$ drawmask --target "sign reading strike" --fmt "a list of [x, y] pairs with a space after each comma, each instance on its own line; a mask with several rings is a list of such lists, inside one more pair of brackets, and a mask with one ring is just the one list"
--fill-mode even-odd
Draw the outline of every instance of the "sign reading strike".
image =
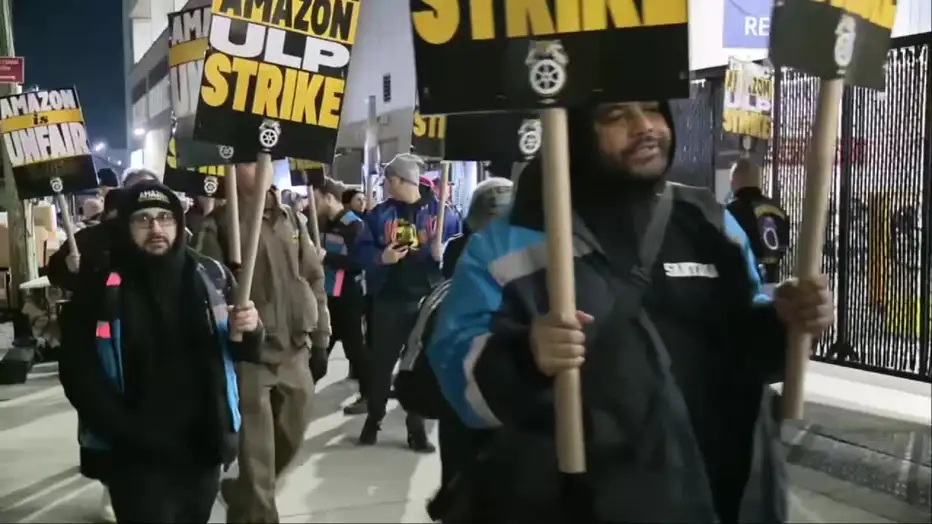
[[[579, 105], [591, 101], [595, 91], [607, 101], [653, 100], [688, 96], [688, 14], [687, 0], [529, 0], [502, 2], [487, 0], [411, 0], [412, 17], [420, 109], [426, 113], [450, 113]], [[463, 82], [463, 64], [482, 64], [483, 82]]]
[[213, 0], [208, 50], [205, 59], [194, 133], [195, 139], [255, 152], [262, 150], [271, 152], [274, 157], [286, 156], [330, 161], [334, 152], [352, 47], [355, 39], [360, 7], [360, 0]]
[[67, 193], [97, 187], [97, 179], [78, 96], [74, 88], [36, 91], [0, 98], [0, 129], [6, 151], [12, 165], [18, 192], [22, 199], [43, 197], [63, 192]]
[[411, 144], [414, 153], [427, 158], [436, 159], [440, 159], [444, 158], [444, 141], [447, 122], [447, 117], [443, 115], [433, 115], [429, 116], [421, 115], [416, 109], [414, 114]]
[[[770, 58], [774, 63], [797, 69], [820, 78], [844, 78], [846, 84], [875, 89], [884, 89], [884, 67], [889, 47], [891, 30], [894, 23], [897, 0], [783, 0], [775, 4], [770, 42]], [[806, 31], [800, 32], [799, 27], [807, 27]]]
[[163, 182], [172, 189], [190, 195], [194, 195], [212, 197], [224, 195], [225, 187], [225, 165], [199, 166], [195, 168], [187, 168], [178, 163], [176, 137], [169, 139]]
[[724, 85], [723, 118], [723, 128], [726, 132], [768, 141], [771, 135], [773, 98], [773, 72], [769, 67], [730, 58]]

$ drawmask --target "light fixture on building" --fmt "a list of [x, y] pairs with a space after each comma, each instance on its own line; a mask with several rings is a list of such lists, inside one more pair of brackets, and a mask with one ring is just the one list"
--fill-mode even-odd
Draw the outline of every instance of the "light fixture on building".
[[103, 142], [99, 142], [95, 144], [93, 148], [95, 152], [99, 152], [103, 151], [107, 147], [106, 143]]
[[136, 127], [133, 132], [134, 136], [139, 137], [141, 137], [145, 135], [146, 131], [146, 129], [141, 127]]

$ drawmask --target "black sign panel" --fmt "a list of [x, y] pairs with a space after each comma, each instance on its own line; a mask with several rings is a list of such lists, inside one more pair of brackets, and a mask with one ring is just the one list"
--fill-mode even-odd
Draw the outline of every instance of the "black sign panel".
[[891, 29], [895, 18], [896, 0], [877, 0], [850, 2], [849, 8], [843, 9], [819, 0], [781, 0], [774, 5], [770, 42], [770, 58], [775, 65], [794, 68], [814, 76], [827, 79], [844, 78], [847, 84], [874, 89], [884, 89], [884, 66], [889, 45]]
[[447, 117], [443, 115], [421, 115], [416, 108], [414, 114], [412, 130], [411, 145], [413, 152], [420, 156], [430, 159], [440, 159], [444, 158], [444, 142], [447, 123]]
[[445, 159], [452, 161], [488, 161], [493, 160], [509, 162], [529, 160], [535, 156], [540, 148], [542, 137], [542, 130], [539, 119], [532, 113], [503, 113], [458, 114], [447, 117], [445, 148]]
[[196, 140], [231, 146], [236, 151], [253, 155], [260, 151], [270, 152], [274, 158], [289, 157], [330, 161], [334, 154], [352, 48], [355, 40], [361, 4], [359, 0], [333, 0], [313, 2], [296, 2], [274, 9], [271, 1], [260, 9], [253, 0], [213, 0], [208, 49], [204, 60], [202, 81], [193, 134]]
[[174, 190], [190, 195], [224, 198], [226, 188], [226, 165], [216, 165], [193, 167], [181, 167], [177, 160], [176, 143], [185, 141], [173, 137], [169, 141], [163, 180], [164, 184]]
[[600, 101], [612, 102], [679, 98], [689, 96], [688, 12], [687, 0], [601, 0], [510, 2], [483, 2], [467, 0], [447, 0], [443, 2], [411, 0], [415, 55], [420, 110], [430, 114], [525, 109], [559, 106], [573, 106]]
[[21, 199], [39, 198], [60, 193], [72, 193], [98, 187], [98, 180], [77, 91], [70, 87], [58, 89], [39, 90], [0, 98], [0, 132], [3, 138], [3, 145], [11, 164], [18, 193]]
[[324, 164], [320, 162], [289, 158], [290, 181], [292, 186], [306, 186], [319, 187], [323, 185], [325, 175], [324, 170]]

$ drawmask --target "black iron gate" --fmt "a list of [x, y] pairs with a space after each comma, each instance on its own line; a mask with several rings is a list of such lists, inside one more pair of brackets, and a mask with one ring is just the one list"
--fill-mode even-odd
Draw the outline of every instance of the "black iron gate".
[[[828, 220], [823, 249], [823, 271], [828, 275], [837, 300], [837, 325], [815, 344], [814, 359], [914, 379], [932, 381], [932, 181], [932, 86], [929, 79], [932, 32], [894, 39], [888, 57], [885, 92], [846, 87], [842, 103]], [[792, 221], [793, 244], [797, 237], [805, 187], [805, 159], [818, 90], [817, 78], [785, 68], [775, 74], [774, 132], [769, 146], [754, 153], [763, 166], [764, 188], [787, 209]], [[737, 140], [722, 133], [722, 90], [724, 67], [695, 72], [691, 99], [673, 102], [677, 141], [676, 162], [671, 176], [675, 181], [714, 188], [716, 170], [726, 169], [737, 155]], [[791, 274], [797, 257], [792, 249], [782, 264], [783, 276]]]
[[[931, 33], [895, 39], [888, 57], [885, 92], [846, 87], [843, 98], [831, 193], [830, 214], [823, 252], [823, 271], [829, 276], [837, 299], [838, 325], [815, 345], [815, 359], [931, 382], [930, 355], [932, 348], [932, 226], [932, 195], [932, 127], [929, 73]], [[818, 88], [817, 79], [793, 70], [779, 71], [775, 96], [774, 134], [768, 159], [770, 190], [790, 214], [794, 239], [798, 230], [805, 184], [805, 156]], [[797, 255], [791, 250], [783, 264], [784, 275], [791, 273]]]

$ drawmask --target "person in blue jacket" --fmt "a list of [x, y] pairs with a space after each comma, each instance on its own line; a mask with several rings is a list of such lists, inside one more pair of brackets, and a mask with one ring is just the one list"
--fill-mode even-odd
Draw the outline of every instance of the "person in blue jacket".
[[[454, 220], [445, 221], [443, 231], [437, 231], [438, 199], [423, 198], [418, 187], [424, 161], [412, 154], [399, 154], [384, 167], [384, 192], [388, 199], [370, 209], [363, 217], [364, 226], [357, 236], [350, 255], [365, 269], [367, 277], [367, 292], [371, 298], [371, 322], [368, 327], [372, 334], [371, 359], [367, 418], [359, 438], [360, 445], [371, 445], [376, 442], [391, 388], [393, 370], [418, 314], [420, 302], [442, 278], [440, 267], [442, 248], [434, 241], [439, 234], [443, 242], [458, 232], [461, 226]], [[415, 451], [429, 453], [436, 449], [428, 441], [422, 418], [413, 414], [407, 414], [408, 446]]]
[[[772, 299], [764, 295], [747, 236], [707, 189], [674, 185], [663, 180], [675, 155], [673, 121], [667, 102], [600, 104], [570, 111], [569, 127], [576, 313], [562, 319], [551, 313], [547, 289], [547, 256], [540, 162], [534, 161], [521, 175], [510, 215], [473, 234], [456, 266], [449, 294], [442, 305], [428, 355], [444, 396], [468, 427], [496, 429], [496, 436], [456, 486], [457, 496], [469, 499], [449, 506], [460, 513], [443, 517], [443, 521], [534, 524], [576, 520], [594, 522], [782, 522], [787, 519], [777, 407], [768, 384], [782, 377], [788, 330], [819, 336], [833, 321], [833, 299], [824, 276], [807, 282], [785, 281]], [[571, 368], [580, 370], [587, 471], [584, 476], [560, 475], [556, 459], [553, 376]]]

